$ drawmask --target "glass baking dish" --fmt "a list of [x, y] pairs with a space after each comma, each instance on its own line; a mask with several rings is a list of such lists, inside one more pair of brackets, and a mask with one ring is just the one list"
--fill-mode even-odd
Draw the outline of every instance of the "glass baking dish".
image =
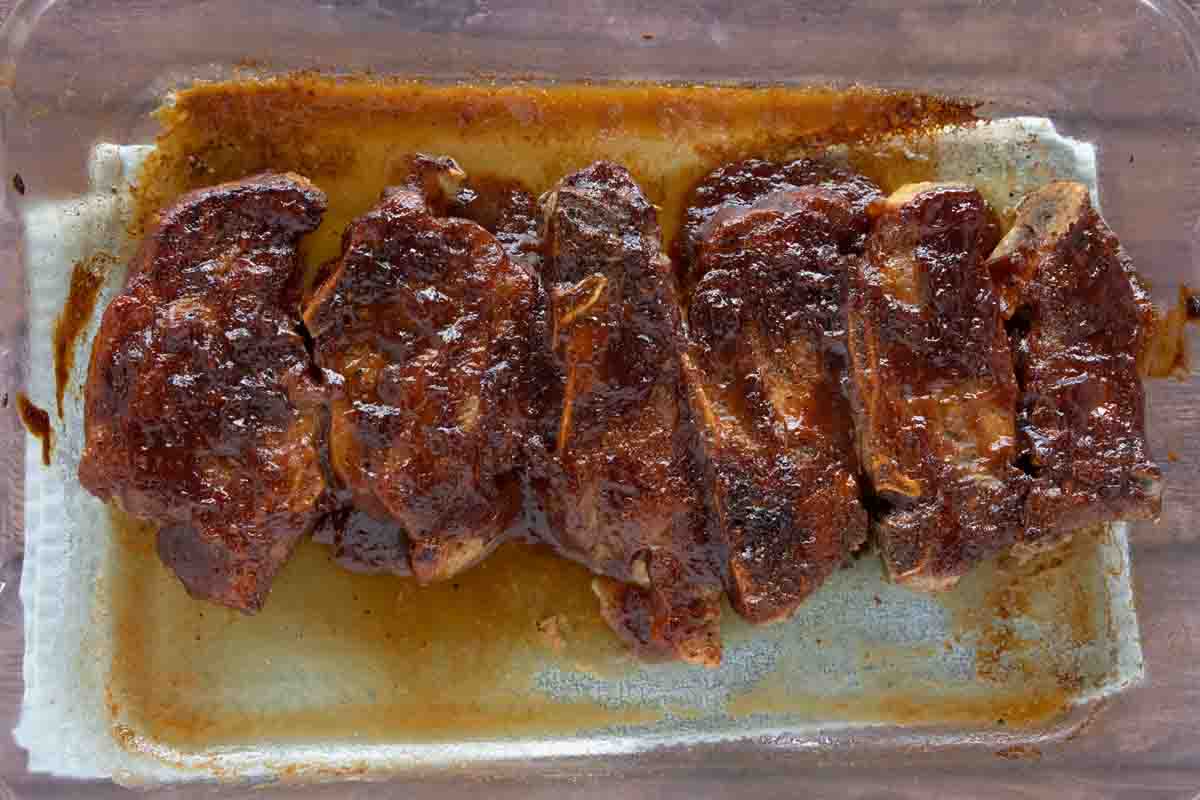
[[[1200, 283], [1195, 247], [1200, 184], [1197, 147], [1200, 22], [1183, 2], [901, 2], [834, 0], [799, 2], [531, 2], [354, 0], [315, 2], [33, 2], [17, 3], [3, 27], [3, 212], [0, 218], [0, 389], [10, 410], [29, 375], [52, 365], [31, 362], [20, 204], [79, 196], [88, 188], [88, 154], [96, 142], [149, 143], [156, 132], [150, 114], [171, 88], [252, 68], [257, 72], [370, 72], [436, 80], [633, 80], [752, 84], [863, 84], [979, 98], [984, 116], [1048, 116], [1063, 134], [1096, 144], [1104, 211], [1163, 306], [1173, 301], [1178, 285]], [[637, 755], [510, 758], [487, 765], [453, 767], [398, 779], [415, 795], [561, 796], [687, 796], [724, 791], [914, 797], [937, 791], [972, 797], [1028, 795], [1195, 797], [1200, 789], [1200, 618], [1192, 611], [1200, 602], [1200, 446], [1194, 404], [1197, 377], [1147, 385], [1151, 443], [1169, 485], [1163, 520], [1132, 530], [1134, 584], [1147, 680], [1034, 736], [976, 736], [929, 729], [875, 728], [829, 737], [779, 735], [718, 743], [662, 746]], [[4, 453], [0, 511], [0, 705], [5, 731], [15, 725], [21, 704], [22, 629], [18, 592], [23, 544], [26, 459], [36, 456], [15, 413], [0, 414], [0, 452]], [[13, 795], [113, 797], [126, 791], [110, 784], [57, 781], [26, 772], [25, 754], [7, 734], [0, 741], [0, 777]], [[261, 788], [186, 786], [168, 790], [172, 796], [246, 795]], [[287, 787], [300, 796], [346, 796], [345, 787]], [[354, 796], [395, 793], [397, 785], [362, 784]]]

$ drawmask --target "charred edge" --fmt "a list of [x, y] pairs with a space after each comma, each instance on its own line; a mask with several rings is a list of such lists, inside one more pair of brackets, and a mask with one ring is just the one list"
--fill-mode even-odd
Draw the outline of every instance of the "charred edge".
[[[896, 510], [899, 506], [894, 501], [880, 494], [875, 493], [873, 489], [865, 488], [861, 493], [861, 502], [872, 519], [878, 519], [886, 516]], [[862, 484], [866, 487], [867, 481], [864, 477]]]
[[1031, 453], [1027, 451], [1022, 453], [1015, 459], [1014, 466], [1020, 471], [1032, 478], [1037, 478], [1040, 472], [1040, 468], [1035, 464]]
[[[878, 523], [892, 513], [897, 507], [895, 502], [875, 492], [867, 475], [863, 473], [859, 475], [860, 501], [871, 523]], [[851, 554], [851, 558], [856, 560], [862, 557], [869, 551], [877, 551], [879, 547], [877, 528], [876, 524], [869, 524], [866, 539], [858, 550]]]
[[[319, 512], [305, 535], [314, 535], [327, 518], [348, 508], [349, 502], [346, 491], [342, 488], [333, 468], [330, 450], [331, 424], [331, 411], [328, 401], [319, 406], [316, 417], [316, 450], [318, 463], [326, 488], [317, 499], [316, 506]], [[318, 385], [326, 385], [325, 377], [316, 360], [315, 341], [307, 327], [302, 320], [295, 325], [295, 331], [302, 339], [308, 359], [307, 369], [309, 374]]]
[[317, 414], [316, 439], [316, 448], [319, 467], [327, 488], [318, 502], [323, 502], [327, 508], [334, 510], [344, 507], [348, 500], [345, 490], [338, 479], [332, 464], [330, 443], [331, 433], [331, 410], [327, 404], [323, 404]]
[[[1019, 390], [1019, 396], [1023, 396], [1025, 390], [1023, 346], [1032, 328], [1033, 323], [1032, 310], [1027, 306], [1022, 306], [1007, 320], [1003, 324], [1010, 346], [1010, 350], [1015, 380]], [[1020, 412], [1018, 408], [1013, 410]]]
[[323, 373], [317, 364], [315, 340], [303, 321], [298, 321], [295, 327], [295, 331], [302, 339], [308, 358], [308, 371], [311, 377], [320, 385], [324, 385], [325, 381]]
[[[316, 537], [323, 526], [330, 525], [334, 529], [344, 528], [345, 516], [349, 511], [351, 504], [349, 493], [341, 484], [332, 465], [330, 441], [331, 437], [332, 414], [329, 402], [323, 402], [316, 411], [315, 447], [318, 465], [326, 487], [316, 500], [317, 513], [305, 535]], [[304, 342], [309, 358], [309, 372], [319, 384], [324, 385], [324, 376], [316, 364], [314, 352], [315, 343], [306, 326], [301, 322], [296, 325], [296, 331]]]
[[1013, 316], [1004, 323], [1005, 329], [1011, 341], [1016, 341], [1023, 340], [1030, 332], [1032, 325], [1032, 310], [1027, 306], [1021, 306]]
[[679, 222], [667, 255], [671, 265], [670, 273], [674, 283], [679, 304], [686, 326], [687, 312], [691, 299], [692, 291], [698, 279], [693, 279], [690, 284], [688, 278], [694, 267], [683, 243], [686, 226], [686, 213]]
[[[1028, 305], [1019, 307], [1011, 318], [1003, 323], [1010, 342], [1014, 374], [1018, 389], [1017, 407], [1013, 410], [1019, 430], [1026, 391], [1026, 386], [1022, 353], [1023, 343], [1030, 333], [1033, 323], [1032, 309]], [[1037, 478], [1040, 470], [1029, 451], [1020, 447], [1020, 435], [1018, 429], [1018, 440], [1019, 454], [1013, 463], [1014, 467], [1032, 478]]]

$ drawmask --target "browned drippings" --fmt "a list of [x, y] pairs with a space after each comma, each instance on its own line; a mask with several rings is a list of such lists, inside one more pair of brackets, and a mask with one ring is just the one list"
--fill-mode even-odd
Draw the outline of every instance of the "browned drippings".
[[[976, 654], [975, 672], [979, 680], [996, 684], [1005, 683], [1014, 673], [1023, 681], [1035, 683], [1045, 671], [1045, 664], [1038, 661], [1037, 641], [1025, 638], [1011, 625], [1014, 619], [1056, 619], [1069, 630], [1071, 640], [1082, 644], [1098, 640], [1100, 633], [1096, 626], [1095, 609], [1090, 600], [1096, 593], [1084, 585], [1087, 576], [1078, 574], [1077, 566], [1095, 547], [1100, 530], [1085, 530], [1075, 534], [1067, 542], [1024, 563], [1011, 556], [1001, 556], [996, 566], [997, 580], [990, 585], [978, 608], [960, 607], [956, 609], [960, 629], [980, 631]], [[1064, 673], [1055, 677], [1054, 688], [1068, 694], [1079, 691], [1077, 674]], [[1046, 593], [1047, 586], [1055, 586], [1059, 591]]]
[[[351, 573], [335, 566], [327, 548], [306, 540], [275, 580], [266, 608], [252, 617], [192, 599], [155, 555], [153, 526], [112, 511], [115, 539], [109, 567], [114, 634], [110, 693], [117, 719], [143, 739], [189, 753], [223, 744], [280, 741], [432, 742], [566, 732], [653, 721], [660, 715], [640, 708], [613, 708], [590, 702], [562, 702], [532, 690], [535, 664], [610, 674], [634, 663], [598, 617], [587, 571], [541, 548], [511, 543], [453, 581], [419, 588], [413, 579]], [[554, 635], [547, 637], [547, 619], [554, 619]]]
[[41, 440], [42, 456], [42, 461], [45, 466], [50, 466], [53, 440], [53, 433], [48, 412], [38, 407], [23, 393], [17, 393], [17, 409], [19, 417], [29, 433]]
[[72, 272], [67, 299], [53, 329], [53, 347], [57, 410], [59, 418], [63, 419], [65, 391], [75, 364], [77, 346], [80, 338], [92, 317], [100, 290], [103, 285], [107, 269], [115, 262], [108, 253], [99, 252], [89, 258], [76, 263]]
[[[339, 252], [341, 233], [348, 221], [374, 205], [385, 185], [403, 176], [408, 153], [423, 152], [454, 157], [468, 174], [518, 181], [536, 193], [549, 189], [561, 176], [602, 158], [624, 164], [657, 206], [668, 249], [679, 223], [686, 194], [700, 178], [717, 166], [744, 157], [784, 158], [824, 145], [869, 143], [891, 134], [918, 134], [945, 125], [971, 122], [976, 104], [924, 95], [863, 89], [683, 87], [638, 84], [611, 86], [437, 86], [408, 82], [336, 81], [307, 75], [267, 81], [199, 85], [179, 93], [158, 115], [163, 130], [138, 186], [134, 232], [142, 230], [160, 208], [188, 190], [268, 169], [295, 171], [311, 179], [330, 196], [325, 222], [306, 244], [309, 264], [314, 267]], [[855, 165], [888, 190], [896, 178], [913, 179], [923, 168], [899, 155], [866, 153]]]
[[1200, 301], [1188, 286], [1180, 286], [1177, 304], [1164, 310], [1158, 310], [1147, 333], [1140, 360], [1142, 373], [1147, 377], [1187, 379], [1191, 372], [1190, 355], [1187, 340], [1187, 323], [1200, 320]]

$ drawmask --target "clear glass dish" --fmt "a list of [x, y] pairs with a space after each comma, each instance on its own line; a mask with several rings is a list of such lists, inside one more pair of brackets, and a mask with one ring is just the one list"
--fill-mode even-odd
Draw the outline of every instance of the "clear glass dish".
[[[1097, 144], [1104, 211], [1163, 305], [1172, 301], [1179, 284], [1200, 284], [1196, 246], [1200, 188], [1197, 129], [1200, 118], [1200, 21], [1181, 0], [962, 3], [832, 0], [671, 3], [462, 0], [301, 0], [262, 2], [30, 2], [17, 3], [0, 31], [4, 200], [0, 212], [0, 389], [10, 410], [30, 373], [52, 365], [31, 362], [19, 203], [77, 196], [87, 188], [87, 154], [95, 142], [149, 142], [155, 133], [150, 113], [170, 88], [198, 78], [229, 77], [239, 65], [278, 73], [301, 69], [364, 71], [434, 79], [653, 80], [688, 82], [868, 84], [980, 98], [987, 116], [1049, 116], [1063, 134]], [[1200, 444], [1193, 377], [1148, 384], [1151, 447], [1163, 465], [1168, 487], [1163, 520], [1133, 531], [1133, 571], [1148, 680], [1034, 738], [972, 738], [950, 731], [873, 728], [846, 738], [778, 737], [686, 747], [668, 745], [641, 755], [505, 760], [482, 770], [468, 766], [404, 778], [412, 795], [689, 796], [720, 792], [914, 798], [937, 791], [953, 796], [1195, 797], [1200, 791], [1200, 576]], [[21, 707], [23, 638], [18, 590], [23, 542], [26, 433], [13, 413], [3, 413], [0, 427], [0, 725], [11, 730]], [[14, 796], [115, 796], [127, 791], [109, 784], [58, 782], [27, 773], [24, 754], [6, 734], [0, 738], [0, 777]], [[190, 786], [164, 790], [174, 796], [253, 796], [248, 788]], [[347, 796], [348, 788], [319, 786], [286, 788], [306, 796]], [[355, 796], [394, 794], [396, 785], [355, 785]], [[24, 194], [9, 179], [20, 172]]]

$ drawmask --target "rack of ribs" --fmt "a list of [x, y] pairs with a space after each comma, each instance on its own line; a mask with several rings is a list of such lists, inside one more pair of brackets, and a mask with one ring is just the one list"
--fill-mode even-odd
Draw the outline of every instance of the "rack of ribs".
[[561, 554], [584, 564], [601, 576], [593, 583], [605, 618], [613, 629], [645, 657], [678, 659], [708, 666], [719, 664], [719, 574], [709, 538], [692, 452], [694, 434], [680, 384], [680, 315], [669, 261], [660, 252], [660, 231], [655, 210], [625, 168], [602, 161], [564, 178], [543, 199], [543, 273], [550, 303], [550, 349], [554, 356], [561, 399], [551, 413], [553, 432], [534, 481], [546, 518], [548, 540]]
[[[409, 183], [386, 191], [380, 204], [347, 227], [341, 257], [303, 312], [313, 339], [315, 356], [331, 388], [330, 467], [339, 489], [367, 519], [348, 518], [334, 537], [349, 557], [373, 544], [351, 537], [389, 532], [381, 554], [408, 552], [409, 568], [420, 582], [442, 581], [479, 562], [499, 543], [521, 508], [520, 469], [526, 429], [531, 327], [537, 291], [535, 278], [512, 262], [494, 236], [473, 222], [442, 216], [465, 176], [452, 160], [414, 156]], [[404, 572], [404, 567], [384, 562], [367, 568]], [[390, 518], [404, 530], [379, 527]]]
[[891, 580], [921, 590], [945, 590], [983, 559], [1013, 546], [1051, 546], [1082, 526], [1159, 515], [1163, 477], [1147, 453], [1139, 359], [1156, 314], [1124, 251], [1078, 183], [1053, 183], [1025, 197], [1005, 238], [979, 192], [963, 184], [911, 184], [884, 198], [867, 178], [827, 162], [742, 161], [716, 170], [694, 188], [678, 242], [680, 297], [653, 206], [625, 168], [603, 161], [565, 177], [539, 201], [518, 185], [483, 179], [471, 187], [453, 160], [415, 155], [407, 179], [344, 231], [342, 250], [305, 301], [297, 243], [321, 222], [326, 197], [301, 176], [268, 173], [187, 194], [165, 210], [133, 260], [124, 289], [105, 311], [89, 365], [80, 483], [96, 495], [159, 525], [158, 553], [193, 595], [253, 613], [300, 537], [310, 529], [344, 568], [442, 581], [475, 564], [507, 537], [522, 533], [591, 568], [603, 618], [642, 657], [716, 666], [722, 657], [719, 623], [722, 588], [739, 614], [756, 625], [785, 619], [863, 544], [872, 523]]
[[999, 284], [1004, 314], [1010, 321], [1017, 378], [1022, 391], [1017, 423], [1020, 451], [1033, 476], [1026, 507], [1024, 539], [1032, 545], [1050, 544], [1079, 527], [1117, 519], [1156, 519], [1161, 509], [1162, 475], [1147, 455], [1143, 395], [1137, 360], [1155, 313], [1122, 246], [1092, 205], [1085, 185], [1056, 181], [1026, 196], [1019, 207], [1014, 225], [993, 253], [989, 265]]
[[325, 403], [299, 330], [300, 262], [295, 248], [299, 237], [318, 226], [326, 205], [325, 196], [304, 178], [288, 174], [264, 174], [186, 194], [163, 212], [132, 261], [124, 289], [105, 310], [93, 350], [86, 389], [85, 445], [78, 473], [82, 485], [102, 500], [111, 500], [131, 514], [160, 523], [158, 553], [192, 595], [250, 612], [260, 610], [274, 576], [317, 516], [316, 504], [325, 487], [316, 446]]
[[[760, 624], [785, 619], [867, 539], [868, 517], [860, 499], [848, 404], [841, 388], [846, 374], [844, 293], [848, 269], [860, 256], [869, 221], [865, 206], [879, 191], [865, 179], [810, 161], [775, 167], [767, 162], [748, 162], [720, 169], [697, 187], [687, 219], [707, 219], [694, 263], [686, 265], [696, 284], [688, 307], [688, 345], [683, 361], [692, 410], [699, 428], [712, 507], [726, 557], [726, 585], [734, 607], [747, 620]], [[731, 190], [732, 203], [705, 216], [694, 203], [718, 204], [723, 190]]]
[[945, 590], [980, 560], [1011, 545], [1019, 534], [1028, 479], [1016, 466], [1015, 411], [1018, 391], [999, 301], [984, 260], [999, 238], [997, 225], [979, 192], [962, 184], [913, 184], [902, 187], [880, 204], [865, 259], [857, 263], [849, 281], [849, 337], [856, 433], [862, 467], [881, 506], [874, 522], [884, 563], [892, 580], [922, 590]]

